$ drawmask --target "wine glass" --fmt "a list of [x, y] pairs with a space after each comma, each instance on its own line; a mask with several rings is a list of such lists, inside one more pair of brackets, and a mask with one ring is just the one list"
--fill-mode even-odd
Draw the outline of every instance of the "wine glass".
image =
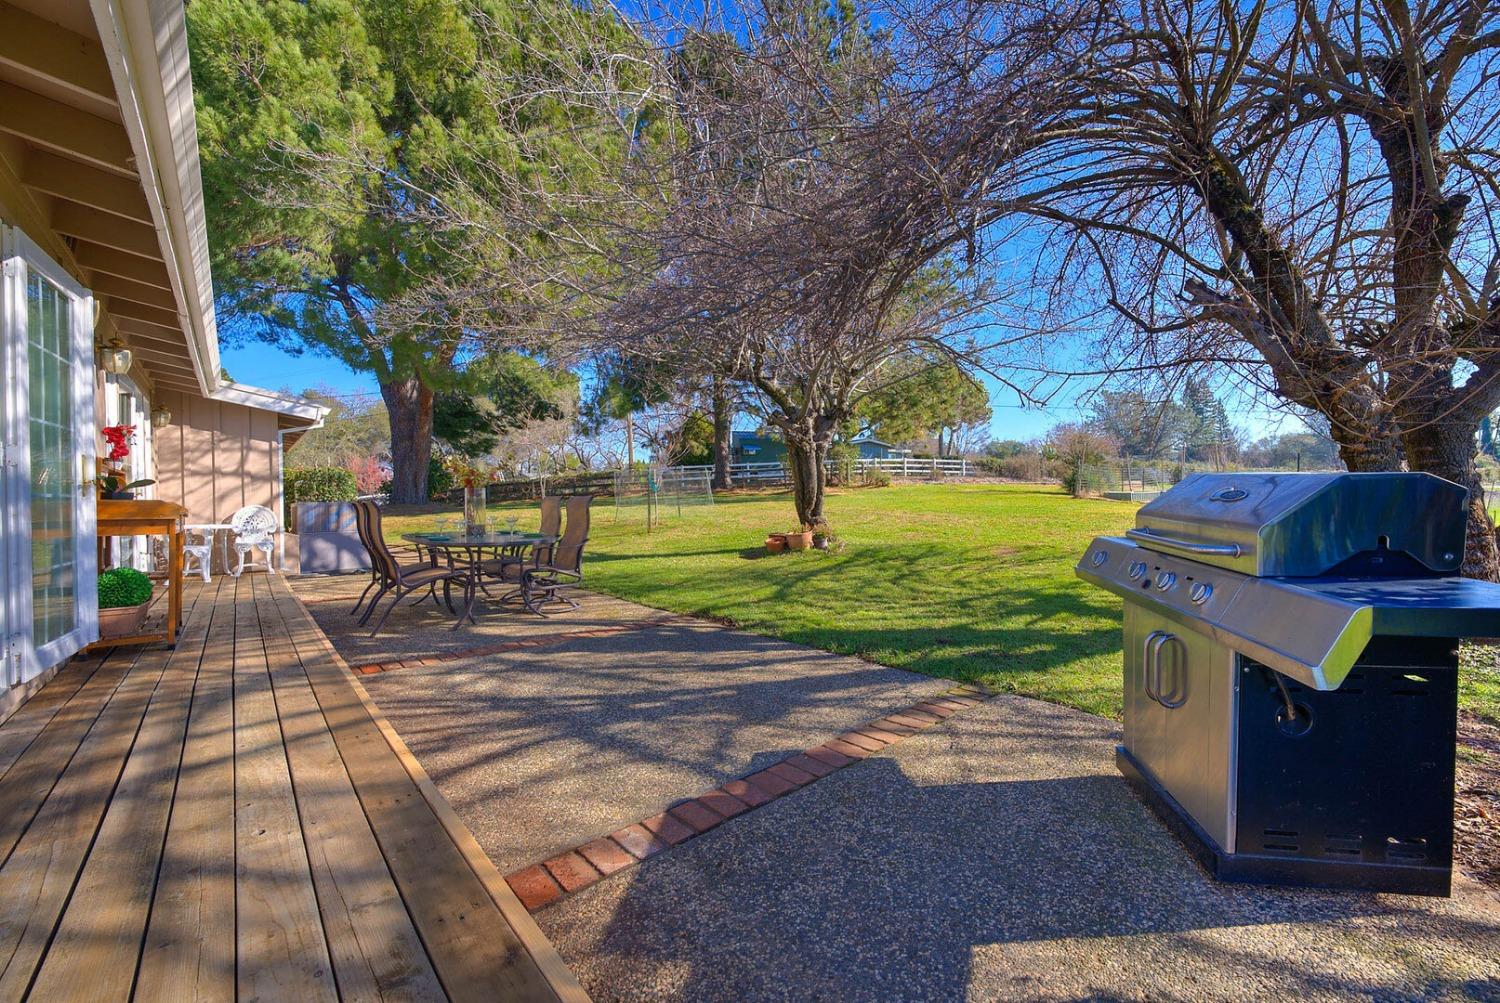
[[518, 516], [513, 514], [505, 516], [505, 521], [508, 533], [514, 534], [518, 520]]

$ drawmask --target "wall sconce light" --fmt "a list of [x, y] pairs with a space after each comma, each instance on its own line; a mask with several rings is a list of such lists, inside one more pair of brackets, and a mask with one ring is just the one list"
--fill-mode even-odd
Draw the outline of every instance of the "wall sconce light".
[[153, 429], [160, 429], [165, 427], [171, 422], [172, 414], [170, 410], [163, 404], [157, 404], [152, 409], [150, 413], [150, 421]]
[[132, 352], [117, 339], [112, 339], [109, 344], [103, 347], [100, 354], [102, 368], [108, 373], [116, 375], [124, 375], [130, 370], [132, 359]]

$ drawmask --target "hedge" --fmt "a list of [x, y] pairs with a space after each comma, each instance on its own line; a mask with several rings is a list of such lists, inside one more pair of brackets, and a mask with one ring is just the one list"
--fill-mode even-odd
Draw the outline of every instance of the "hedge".
[[359, 496], [355, 478], [352, 472], [346, 469], [329, 467], [314, 467], [286, 471], [285, 477], [285, 500], [288, 505], [299, 502], [326, 502], [353, 501]]

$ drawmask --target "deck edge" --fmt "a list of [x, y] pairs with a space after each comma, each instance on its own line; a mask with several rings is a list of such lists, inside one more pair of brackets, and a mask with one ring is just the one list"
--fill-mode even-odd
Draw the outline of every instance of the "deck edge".
[[393, 752], [486, 892], [509, 924], [561, 1003], [593, 1003], [587, 993], [469, 830], [440, 792], [391, 724], [294, 591], [278, 576], [267, 576], [276, 578], [272, 588], [295, 601], [299, 613], [312, 627], [319, 642], [342, 672]]

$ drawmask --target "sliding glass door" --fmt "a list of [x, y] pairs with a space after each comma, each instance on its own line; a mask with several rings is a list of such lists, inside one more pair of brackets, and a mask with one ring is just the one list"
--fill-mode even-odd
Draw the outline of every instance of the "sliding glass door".
[[10, 687], [24, 682], [67, 658], [97, 636], [96, 554], [92, 476], [95, 437], [92, 350], [93, 305], [91, 296], [18, 230], [3, 227], [0, 232], [4, 271], [3, 320], [3, 492], [4, 539], [0, 543], [5, 612], [5, 681]]

